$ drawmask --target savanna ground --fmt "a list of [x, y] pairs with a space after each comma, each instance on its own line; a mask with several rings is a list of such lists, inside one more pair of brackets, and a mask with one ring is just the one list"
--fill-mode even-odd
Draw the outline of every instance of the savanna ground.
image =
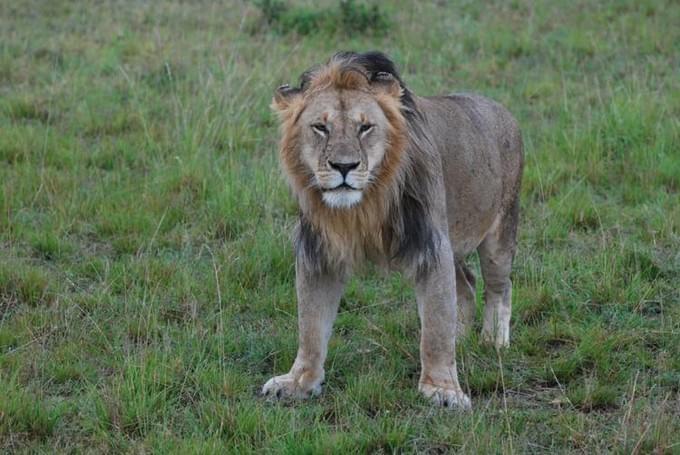
[[[333, 20], [301, 35], [267, 23], [254, 5], [242, 2], [121, 1], [87, 2], [26, 0], [0, 3], [0, 450], [23, 452], [349, 452], [680, 452], [680, 4], [671, 0], [380, 2], [380, 10], [392, 27], [382, 34], [332, 28]], [[257, 392], [268, 377], [288, 370], [296, 352], [296, 328], [293, 258], [289, 237], [297, 212], [277, 165], [275, 119], [268, 107], [273, 89], [339, 49], [384, 49], [398, 62], [407, 83], [420, 95], [463, 90], [487, 94], [508, 106], [521, 123], [527, 148], [519, 248], [514, 271], [514, 311], [511, 348], [499, 353], [480, 345], [475, 335], [458, 344], [461, 382], [472, 395], [474, 412], [461, 414], [431, 408], [417, 393], [419, 325], [412, 291], [401, 277], [372, 274], [352, 282], [342, 304], [327, 363], [327, 385], [322, 397], [300, 404], [263, 402]]]

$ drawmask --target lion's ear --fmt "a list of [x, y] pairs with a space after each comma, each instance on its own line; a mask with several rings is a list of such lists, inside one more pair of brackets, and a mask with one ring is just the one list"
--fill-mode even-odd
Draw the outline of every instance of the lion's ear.
[[403, 91], [400, 81], [392, 74], [387, 72], [377, 72], [372, 74], [370, 79], [372, 88], [396, 98], [400, 98]]
[[300, 96], [301, 90], [297, 88], [290, 87], [287, 83], [278, 87], [275, 92], [272, 102], [272, 108], [279, 112], [283, 112], [287, 110], [296, 99]]

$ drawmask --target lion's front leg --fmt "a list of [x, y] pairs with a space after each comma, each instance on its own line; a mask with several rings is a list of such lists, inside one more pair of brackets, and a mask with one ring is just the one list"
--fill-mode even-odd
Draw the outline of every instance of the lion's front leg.
[[456, 312], [456, 295], [455, 282], [452, 278], [454, 273], [453, 255], [448, 240], [442, 242], [439, 261], [432, 269], [416, 280], [416, 295], [421, 323], [421, 338], [420, 349], [422, 369], [419, 384], [419, 390], [436, 404], [451, 408], [470, 409], [471, 405], [470, 399], [461, 389], [458, 379], [455, 356]]
[[342, 275], [330, 273], [321, 274], [310, 271], [298, 261], [296, 265], [296, 285], [298, 301], [299, 346], [297, 356], [291, 369], [287, 374], [271, 378], [264, 386], [262, 390], [263, 395], [278, 399], [287, 397], [294, 398], [305, 398], [319, 394], [324, 377], [324, 364], [327, 353], [327, 347], [343, 290], [345, 280]]

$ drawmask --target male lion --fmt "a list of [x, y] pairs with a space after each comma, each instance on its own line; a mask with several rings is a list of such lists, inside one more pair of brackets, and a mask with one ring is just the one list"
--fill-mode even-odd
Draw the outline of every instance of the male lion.
[[472, 322], [475, 311], [475, 279], [463, 259], [477, 249], [485, 285], [485, 304], [482, 337], [499, 347], [508, 346], [511, 308], [511, 267], [516, 247], [520, 183], [523, 164], [522, 139], [515, 119], [499, 104], [477, 95], [465, 94], [419, 98], [405, 87], [391, 60], [380, 52], [363, 53], [343, 52], [332, 57], [327, 64], [315, 67], [302, 74], [299, 87], [280, 86], [272, 103], [281, 118], [281, 161], [301, 210], [296, 231], [296, 287], [298, 299], [299, 350], [289, 373], [271, 378], [261, 390], [267, 396], [303, 398], [320, 393], [328, 342], [345, 283], [354, 267], [367, 260], [390, 269], [399, 269], [414, 282], [421, 325], [421, 371], [418, 389], [438, 405], [468, 409], [471, 402], [458, 383], [454, 346], [457, 328], [462, 334]]

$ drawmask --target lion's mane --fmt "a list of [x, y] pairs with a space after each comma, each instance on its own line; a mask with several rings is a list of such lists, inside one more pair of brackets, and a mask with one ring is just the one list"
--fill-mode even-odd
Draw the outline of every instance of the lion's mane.
[[[344, 52], [335, 55], [324, 65], [314, 67], [302, 74], [299, 87], [281, 87], [293, 100], [283, 109], [277, 108], [281, 121], [280, 159], [294, 194], [300, 205], [299, 223], [295, 235], [295, 246], [298, 259], [308, 268], [322, 272], [330, 267], [337, 268], [350, 267], [366, 259], [397, 261], [409, 267], [417, 274], [422, 273], [434, 263], [440, 235], [435, 228], [432, 190], [437, 170], [441, 165], [428, 136], [426, 119], [418, 110], [412, 94], [404, 84], [393, 64], [384, 54], [377, 52], [362, 53]], [[303, 163], [300, 156], [300, 126], [298, 121], [309, 99], [324, 90], [360, 90], [373, 96], [385, 115], [389, 124], [385, 156], [377, 169], [372, 183], [367, 189], [360, 204], [350, 209], [333, 209], [323, 203], [320, 190], [311, 185], [312, 173]]]

